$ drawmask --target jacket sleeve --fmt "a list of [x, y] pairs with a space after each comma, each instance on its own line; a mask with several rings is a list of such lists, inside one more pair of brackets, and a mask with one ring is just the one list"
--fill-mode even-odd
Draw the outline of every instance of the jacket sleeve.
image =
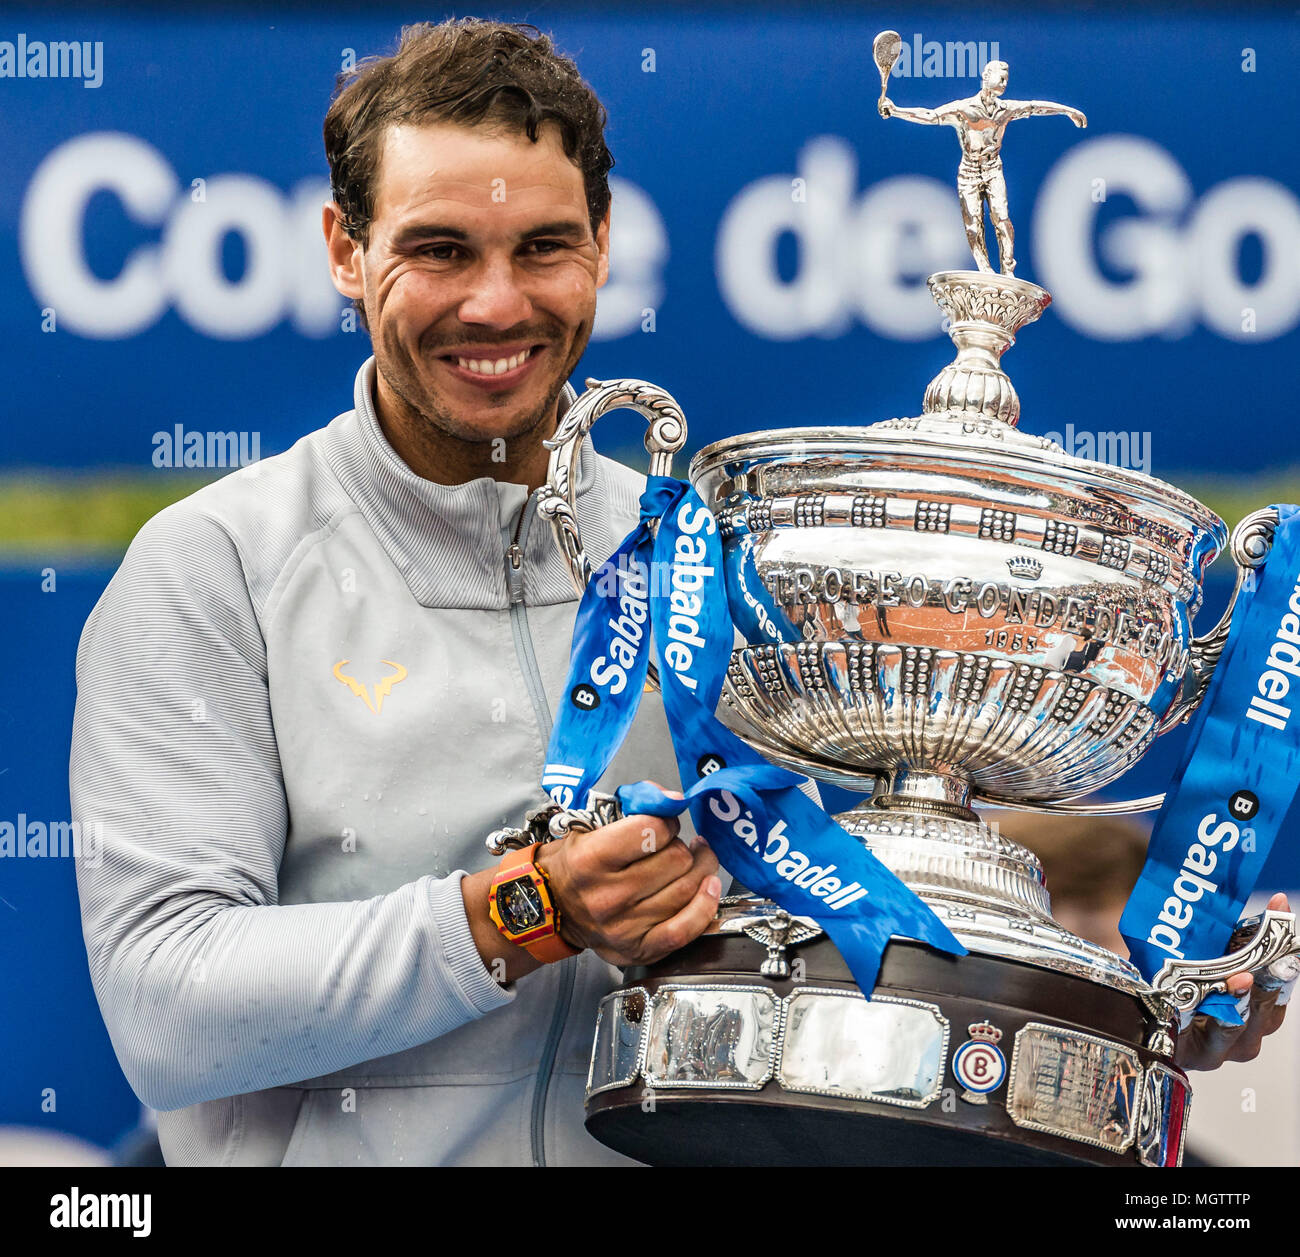
[[425, 877], [367, 901], [279, 906], [278, 869], [286, 841], [288, 814], [268, 696], [265, 647], [238, 546], [219, 522], [183, 501], [154, 518], [141, 531], [85, 626], [76, 658], [77, 696], [70, 763], [72, 814], [84, 833], [77, 873], [84, 935], [94, 989], [123, 1071], [140, 1098], [153, 1108], [168, 1109], [303, 1080], [425, 1043], [513, 999], [513, 992], [493, 982], [474, 945], [463, 908], [460, 870], [446, 878]]

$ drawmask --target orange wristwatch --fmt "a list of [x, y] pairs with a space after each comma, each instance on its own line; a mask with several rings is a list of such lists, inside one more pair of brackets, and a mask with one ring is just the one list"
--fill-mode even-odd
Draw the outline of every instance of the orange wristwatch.
[[559, 912], [554, 902], [545, 873], [534, 861], [540, 843], [524, 849], [509, 852], [502, 860], [493, 878], [489, 893], [489, 915], [504, 937], [544, 963], [553, 963], [579, 954], [579, 950], [566, 943], [559, 935]]

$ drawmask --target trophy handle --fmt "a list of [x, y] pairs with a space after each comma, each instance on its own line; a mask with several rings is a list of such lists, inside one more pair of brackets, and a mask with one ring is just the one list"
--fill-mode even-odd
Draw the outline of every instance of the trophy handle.
[[[673, 456], [684, 446], [688, 430], [680, 406], [667, 391], [640, 379], [614, 379], [602, 381], [590, 376], [585, 382], [588, 389], [567, 409], [553, 437], [543, 443], [551, 450], [546, 483], [539, 490], [538, 513], [551, 522], [577, 592], [581, 598], [594, 571], [581, 540], [577, 515], [576, 489], [582, 441], [600, 417], [613, 409], [628, 408], [638, 411], [649, 425], [643, 442], [650, 455], [650, 475], [670, 476]], [[652, 680], [657, 684], [657, 675], [651, 663]]]
[[1216, 666], [1227, 643], [1233, 614], [1239, 594], [1249, 574], [1263, 565], [1271, 548], [1274, 532], [1279, 521], [1277, 512], [1270, 506], [1247, 515], [1233, 530], [1229, 550], [1237, 569], [1235, 585], [1227, 607], [1217, 624], [1205, 635], [1194, 638], [1190, 646], [1191, 657], [1189, 669], [1191, 684], [1189, 692], [1172, 707], [1157, 728], [1157, 736], [1190, 718], [1202, 701]]
[[1186, 1020], [1202, 1000], [1211, 993], [1226, 991], [1226, 979], [1234, 973], [1249, 971], [1265, 989], [1282, 989], [1294, 983], [1300, 970], [1300, 944], [1296, 932], [1296, 914], [1266, 909], [1261, 915], [1240, 923], [1233, 939], [1238, 942], [1243, 933], [1254, 933], [1245, 944], [1221, 957], [1204, 960], [1167, 960], [1151, 981], [1154, 991], [1168, 1000]]
[[595, 830], [620, 820], [623, 814], [616, 796], [592, 790], [588, 794], [588, 807], [565, 809], [553, 802], [528, 812], [523, 827], [507, 827], [494, 831], [487, 836], [484, 844], [492, 855], [501, 856], [512, 850], [525, 850], [536, 844], [542, 844], [567, 837], [569, 833]]
[[[1187, 692], [1176, 702], [1157, 727], [1156, 737], [1187, 720], [1201, 703], [1226, 645], [1237, 598], [1249, 574], [1263, 565], [1271, 548], [1274, 532], [1279, 521], [1277, 511], [1267, 506], [1248, 515], [1233, 529], [1229, 549], [1237, 571], [1233, 592], [1221, 618], [1209, 632], [1191, 641]], [[1120, 815], [1156, 810], [1164, 803], [1166, 793], [1108, 803], [1022, 802], [981, 791], [980, 800], [1013, 810], [1081, 815]]]

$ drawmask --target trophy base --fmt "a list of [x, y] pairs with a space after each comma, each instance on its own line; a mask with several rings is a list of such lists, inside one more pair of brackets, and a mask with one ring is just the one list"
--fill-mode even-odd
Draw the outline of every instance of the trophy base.
[[629, 971], [625, 985], [602, 1002], [588, 1090], [586, 1127], [601, 1142], [641, 1162], [662, 1166], [1025, 1165], [1171, 1166], [1180, 1163], [1191, 1090], [1172, 1060], [1172, 1043], [1138, 996], [1096, 982], [989, 955], [948, 956], [904, 939], [889, 944], [871, 1001], [863, 999], [837, 950], [824, 936], [800, 943], [785, 976], [773, 976], [772, 946], [745, 934], [708, 934], [649, 969]]

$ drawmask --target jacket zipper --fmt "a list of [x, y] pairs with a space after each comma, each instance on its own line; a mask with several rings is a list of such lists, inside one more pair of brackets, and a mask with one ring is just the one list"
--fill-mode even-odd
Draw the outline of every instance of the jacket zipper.
[[537, 494], [532, 494], [527, 500], [521, 510], [514, 536], [506, 550], [506, 572], [510, 603], [510, 619], [516, 651], [544, 743], [549, 740], [552, 727], [552, 718], [532, 643], [524, 600], [524, 578], [523, 569], [524, 545], [537, 505]]
[[[505, 556], [512, 634], [517, 655], [544, 742], [548, 742], [552, 727], [552, 718], [530, 634], [523, 590], [523, 559], [527, 533], [535, 513], [538, 498], [535, 492], [525, 502]], [[558, 998], [545, 1042], [535, 1081], [530, 1121], [531, 1156], [535, 1167], [546, 1166], [544, 1135], [547, 1098], [557, 1053], [574, 992], [578, 956], [560, 962]]]

